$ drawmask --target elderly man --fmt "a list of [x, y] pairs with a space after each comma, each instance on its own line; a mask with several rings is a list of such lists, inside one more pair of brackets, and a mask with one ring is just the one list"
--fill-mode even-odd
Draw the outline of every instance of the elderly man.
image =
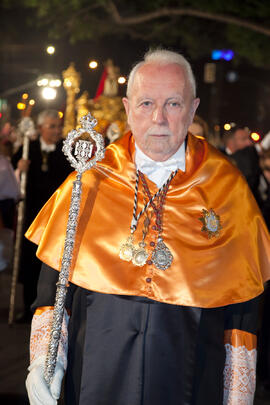
[[85, 405], [190, 405], [252, 403], [255, 386], [256, 328], [258, 297], [263, 290], [263, 280], [269, 279], [270, 245], [266, 227], [246, 184], [236, 168], [204, 140], [186, 133], [200, 100], [195, 95], [195, 81], [189, 64], [181, 55], [165, 50], [150, 51], [130, 73], [127, 91], [127, 98], [123, 99], [131, 131], [107, 148], [104, 160], [94, 168], [83, 175], [83, 190], [65, 314], [55, 374], [50, 387], [46, 385], [43, 374], [54, 301], [55, 285], [61, 260], [68, 214], [65, 208], [70, 198], [74, 174], [63, 184], [45, 206], [27, 232], [27, 237], [39, 245], [37, 255], [45, 263], [41, 273], [31, 332], [31, 362], [26, 384], [31, 404], [55, 404], [61, 389], [61, 382], [65, 371], [65, 403]]
[[[31, 141], [29, 147], [29, 160], [22, 159], [22, 148], [19, 149], [12, 159], [13, 166], [19, 170], [19, 172], [28, 171], [26, 191], [26, 201], [25, 208], [24, 229], [26, 230], [44, 204], [64, 180], [71, 171], [70, 167], [62, 152], [62, 143], [61, 139], [62, 131], [62, 124], [57, 110], [44, 110], [38, 115], [37, 124], [39, 135], [38, 139]], [[35, 256], [36, 247], [31, 243], [25, 239], [22, 245], [19, 280], [23, 285], [24, 312], [18, 316], [17, 322], [29, 322], [33, 316], [30, 307], [36, 297], [36, 292], [37, 284], [41, 263]]]

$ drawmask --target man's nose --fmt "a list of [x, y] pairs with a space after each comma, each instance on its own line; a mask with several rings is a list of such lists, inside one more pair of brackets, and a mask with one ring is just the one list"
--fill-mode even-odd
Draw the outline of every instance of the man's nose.
[[166, 123], [166, 117], [165, 112], [163, 106], [158, 106], [154, 109], [152, 119], [156, 124], [164, 124], [165, 121]]

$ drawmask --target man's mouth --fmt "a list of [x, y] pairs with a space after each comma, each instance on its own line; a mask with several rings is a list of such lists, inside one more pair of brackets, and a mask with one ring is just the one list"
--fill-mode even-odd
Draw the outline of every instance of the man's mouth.
[[162, 137], [168, 137], [168, 134], [150, 134], [150, 136], [159, 137], [159, 138]]

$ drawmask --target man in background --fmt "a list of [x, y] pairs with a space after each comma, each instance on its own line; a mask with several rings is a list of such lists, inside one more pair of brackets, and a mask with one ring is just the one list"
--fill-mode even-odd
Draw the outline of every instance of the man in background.
[[235, 125], [230, 131], [227, 131], [224, 135], [224, 142], [225, 148], [223, 152], [238, 168], [244, 176], [258, 204], [261, 206], [261, 200], [258, 188], [260, 179], [261, 171], [259, 164], [259, 156], [250, 136], [250, 129], [246, 126], [239, 126]]
[[[44, 110], [38, 115], [37, 124], [39, 135], [38, 139], [30, 142], [29, 149], [29, 160], [22, 159], [22, 146], [12, 158], [13, 167], [20, 172], [27, 171], [26, 201], [25, 206], [24, 230], [27, 229], [41, 208], [57, 188], [71, 171], [71, 168], [62, 151], [62, 123], [57, 110]], [[36, 296], [36, 289], [41, 263], [36, 257], [35, 253], [36, 249], [32, 243], [23, 238], [20, 262], [19, 280], [23, 285], [23, 291], [24, 311], [19, 317], [17, 321], [22, 322], [26, 322], [31, 320], [32, 315], [30, 307]]]
[[235, 125], [237, 126], [232, 127], [230, 131], [226, 131], [224, 135], [224, 144], [225, 146], [224, 153], [229, 156], [242, 149], [253, 145], [253, 143], [250, 136], [250, 130], [245, 126], [239, 126]]

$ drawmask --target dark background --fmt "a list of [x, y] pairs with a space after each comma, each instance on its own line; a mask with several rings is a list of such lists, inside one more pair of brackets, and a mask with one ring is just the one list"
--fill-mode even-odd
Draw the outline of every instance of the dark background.
[[[2, 124], [6, 118], [15, 121], [21, 116], [16, 106], [23, 92], [28, 92], [30, 97], [36, 99], [36, 104], [33, 110], [34, 115], [46, 107], [58, 108], [64, 110], [65, 104], [65, 92], [62, 86], [59, 90], [57, 99], [52, 102], [45, 102], [39, 95], [40, 89], [35, 84], [37, 77], [45, 73], [53, 73], [60, 76], [73, 60], [76, 70], [81, 73], [81, 92], [87, 90], [90, 97], [94, 97], [105, 61], [109, 58], [113, 59], [115, 65], [119, 66], [121, 74], [126, 76], [134, 63], [139, 60], [150, 47], [158, 45], [182, 52], [191, 63], [197, 80], [198, 96], [202, 99], [198, 112], [209, 124], [213, 132], [215, 124], [223, 128], [225, 122], [233, 122], [249, 126], [251, 130], [259, 131], [262, 135], [270, 130], [270, 63], [264, 63], [261, 56], [260, 60], [249, 58], [241, 57], [242, 48], [232, 47], [235, 53], [235, 58], [229, 62], [222, 61], [212, 62], [211, 57], [215, 36], [219, 39], [215, 43], [227, 48], [228, 40], [222, 40], [221, 32], [225, 31], [226, 25], [214, 23], [193, 18], [190, 36], [185, 42], [181, 32], [168, 42], [165, 35], [149, 40], [138, 39], [126, 32], [98, 35], [87, 40], [83, 38], [72, 45], [68, 36], [57, 38], [51, 38], [50, 26], [36, 26], [34, 12], [30, 9], [25, 9], [19, 6], [17, 1], [13, 2], [0, 0], [0, 86], [0, 98], [6, 98], [10, 107], [9, 117], [4, 114], [1, 119]], [[214, 83], [205, 83], [204, 76], [205, 63], [216, 63], [216, 75]], [[91, 59], [96, 59], [99, 63], [99, 67], [95, 70], [89, 69], [88, 64]], [[270, 37], [260, 51], [262, 55], [270, 52]], [[50, 44], [54, 44], [56, 51], [54, 55], [48, 55], [45, 48]], [[168, 33], [178, 25], [174, 22], [166, 28]], [[232, 73], [237, 78], [232, 83], [227, 79]], [[120, 90], [120, 96], [125, 94], [125, 85], [121, 85]], [[207, 2], [202, 0], [198, 3], [210, 4], [219, 2]], [[172, 3], [178, 4], [180, 2], [160, 1], [159, 3]], [[197, 31], [206, 34], [202, 40]], [[196, 43], [197, 50], [190, 52]], [[231, 6], [238, 2], [228, 1]], [[254, 52], [255, 44], [249, 49]], [[256, 1], [249, 1], [253, 7]], [[260, 5], [268, 2], [258, 1]], [[3, 6], [9, 2], [9, 8]], [[244, 47], [248, 48], [250, 44], [246, 43]], [[211, 28], [207, 34], [207, 26]], [[205, 45], [209, 38], [209, 44]]]

